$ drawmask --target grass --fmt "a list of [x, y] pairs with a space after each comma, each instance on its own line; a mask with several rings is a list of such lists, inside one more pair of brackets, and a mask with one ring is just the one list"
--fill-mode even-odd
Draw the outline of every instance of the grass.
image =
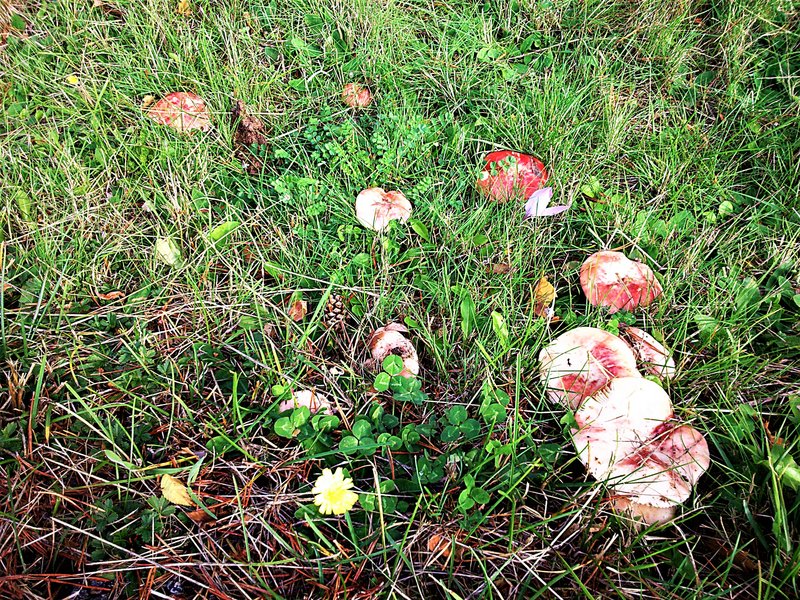
[[[44, 0], [19, 7], [0, 59], [2, 226], [0, 334], [4, 388], [0, 393], [0, 593], [9, 598], [66, 597], [84, 587], [102, 598], [417, 597], [463, 598], [798, 597], [800, 501], [787, 470], [800, 455], [800, 201], [800, 57], [797, 13], [781, 2], [629, 2], [413, 0], [193, 0], [189, 17], [176, 13], [177, 2]], [[537, 353], [555, 334], [578, 325], [616, 328], [616, 320], [587, 304], [578, 284], [578, 267], [589, 253], [611, 247], [653, 265], [666, 289], [661, 303], [625, 317], [657, 333], [674, 352], [680, 375], [668, 386], [678, 414], [706, 434], [714, 462], [673, 524], [638, 531], [608, 511], [603, 488], [578, 465], [561, 413], [548, 403], [538, 377]], [[554, 220], [525, 221], [519, 204], [493, 204], [473, 187], [484, 153], [503, 147], [534, 153], [548, 165], [557, 200], [573, 200], [572, 209]], [[375, 376], [363, 369], [369, 332], [391, 321], [406, 321], [422, 361], [421, 387], [403, 401], [369, 391]], [[215, 126], [208, 134], [179, 135], [148, 120], [140, 108], [145, 96], [190, 90], [208, 100]], [[413, 202], [417, 229], [398, 225], [379, 237], [359, 227], [352, 214], [355, 195], [369, 185], [403, 190]], [[266, 123], [271, 141], [261, 174], [249, 177], [234, 154], [229, 109], [236, 96]], [[320, 517], [312, 507], [310, 488], [323, 467], [346, 467], [363, 498], [346, 517]], [[297, 439], [279, 436], [278, 398], [294, 387], [317, 388], [336, 402], [339, 424], [296, 415]], [[161, 497], [157, 478], [165, 472], [186, 481], [208, 512], [176, 508]], [[555, 285], [557, 324], [533, 316], [532, 290], [543, 275]], [[377, 102], [362, 113], [345, 110], [339, 96], [344, 82], [368, 81]], [[344, 330], [325, 328], [323, 307], [331, 294], [342, 296], [349, 314]], [[163, 237], [175, 241], [184, 260], [173, 268], [157, 259], [153, 247]], [[463, 422], [459, 407], [479, 425], [475, 437], [442, 438], [445, 426]], [[369, 445], [383, 433], [401, 438], [395, 453]], [[298, 323], [287, 317], [290, 304], [302, 297], [310, 312]], [[209, 233], [228, 220], [241, 224], [220, 243]], [[354, 454], [339, 447], [350, 431], [362, 434]], [[492, 311], [502, 315], [509, 336], [492, 322]], [[459, 500], [474, 489], [475, 507]]]

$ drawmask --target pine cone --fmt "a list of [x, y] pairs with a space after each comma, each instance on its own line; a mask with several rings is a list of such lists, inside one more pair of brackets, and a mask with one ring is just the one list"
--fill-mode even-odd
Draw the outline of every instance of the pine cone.
[[330, 328], [336, 329], [343, 328], [345, 320], [347, 316], [347, 310], [342, 296], [334, 293], [328, 299], [324, 312], [324, 323]]

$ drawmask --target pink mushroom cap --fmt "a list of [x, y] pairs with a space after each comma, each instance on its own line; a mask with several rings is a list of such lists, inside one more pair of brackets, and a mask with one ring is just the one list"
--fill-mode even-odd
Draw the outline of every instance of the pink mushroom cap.
[[662, 294], [663, 290], [650, 267], [639, 262], [630, 260], [623, 253], [611, 251], [600, 251], [590, 256], [583, 264], [580, 271], [580, 283], [591, 305], [608, 307], [610, 314], [624, 309], [631, 310], [639, 306], [646, 307]]

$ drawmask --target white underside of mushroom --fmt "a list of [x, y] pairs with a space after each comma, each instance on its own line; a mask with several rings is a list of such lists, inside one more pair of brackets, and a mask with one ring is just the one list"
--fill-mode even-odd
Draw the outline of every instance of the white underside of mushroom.
[[677, 505], [673, 505], [664, 507], [658, 507], [633, 501], [628, 496], [615, 496], [610, 499], [612, 508], [618, 513], [646, 525], [652, 525], [658, 523], [666, 523], [675, 517], [677, 510]]
[[651, 335], [641, 329], [634, 327], [625, 327], [620, 334], [628, 342], [645, 370], [649, 373], [663, 379], [670, 379], [674, 377], [676, 372], [675, 363], [667, 349]]
[[380, 369], [384, 359], [390, 355], [397, 355], [402, 359], [404, 367], [400, 374], [405, 377], [418, 376], [420, 369], [418, 355], [413, 345], [402, 333], [409, 331], [404, 326], [396, 323], [392, 323], [386, 326], [375, 330], [368, 340], [368, 344], [372, 358], [367, 360], [365, 365], [368, 369], [375, 370]]

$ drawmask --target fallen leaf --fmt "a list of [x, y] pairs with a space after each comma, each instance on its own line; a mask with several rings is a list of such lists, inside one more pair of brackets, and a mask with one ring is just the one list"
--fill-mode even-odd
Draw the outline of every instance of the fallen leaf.
[[192, 11], [190, 4], [188, 0], [180, 0], [176, 8], [176, 13], [182, 16], [187, 17], [191, 15]]
[[180, 132], [187, 132], [195, 130], [206, 131], [211, 129], [210, 115], [204, 100], [192, 92], [172, 92], [154, 104], [147, 112], [148, 117], [159, 123], [170, 127]]
[[156, 98], [152, 95], [147, 95], [142, 99], [141, 108], [143, 110], [147, 108], [151, 105], [152, 105]]
[[158, 238], [155, 244], [155, 250], [156, 258], [162, 262], [170, 266], [176, 266], [180, 264], [181, 260], [181, 251], [177, 244], [170, 238]]
[[111, 301], [119, 299], [125, 297], [125, 293], [121, 291], [113, 291], [111, 292], [98, 294], [97, 297], [102, 300], [107, 301]]
[[534, 293], [534, 315], [546, 318], [551, 316], [550, 306], [555, 299], [556, 295], [555, 289], [549, 281], [543, 276], [537, 284]]
[[233, 143], [235, 155], [242, 161], [244, 167], [250, 175], [257, 175], [262, 169], [263, 165], [262, 158], [264, 151], [268, 146], [269, 141], [265, 134], [267, 129], [261, 120], [248, 114], [247, 108], [241, 100], [235, 100], [231, 112], [231, 120], [235, 128]]
[[194, 502], [189, 495], [187, 488], [180, 480], [168, 474], [164, 474], [161, 479], [161, 489], [163, 497], [173, 504], [184, 506], [195, 506]]
[[216, 520], [216, 517], [213, 513], [209, 514], [210, 511], [199, 509], [195, 510], [186, 512], [186, 516], [196, 523], [205, 523], [210, 522]]
[[505, 263], [498, 263], [492, 265], [492, 272], [495, 274], [505, 274], [510, 272], [511, 268], [509, 264]]
[[298, 300], [293, 302], [288, 312], [289, 317], [296, 322], [300, 321], [306, 316], [307, 312], [307, 302], [303, 300]]

